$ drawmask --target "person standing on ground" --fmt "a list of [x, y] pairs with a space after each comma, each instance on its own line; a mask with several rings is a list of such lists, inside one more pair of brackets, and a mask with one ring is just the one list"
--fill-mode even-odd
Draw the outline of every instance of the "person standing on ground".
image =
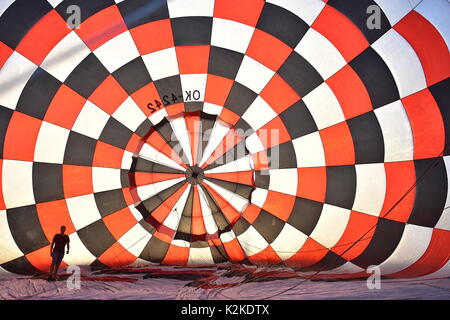
[[52, 263], [50, 268], [50, 272], [48, 280], [52, 281], [56, 280], [58, 270], [61, 263], [63, 259], [65, 253], [64, 252], [67, 244], [67, 254], [69, 254], [70, 245], [70, 241], [69, 237], [65, 234], [66, 228], [65, 226], [61, 226], [59, 234], [55, 234], [50, 249], [50, 254], [52, 258]]

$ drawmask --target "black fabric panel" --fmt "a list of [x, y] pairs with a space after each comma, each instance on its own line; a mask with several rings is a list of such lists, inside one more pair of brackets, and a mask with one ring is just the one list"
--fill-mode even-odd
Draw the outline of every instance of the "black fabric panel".
[[244, 55], [240, 53], [227, 49], [214, 46], [211, 46], [210, 52], [208, 69], [208, 73], [219, 76], [234, 80], [236, 77], [242, 62]]
[[22, 92], [18, 101], [16, 110], [31, 116], [42, 120], [44, 117], [51, 102], [61, 85], [61, 82], [41, 68], [37, 68], [30, 78]]
[[99, 220], [77, 231], [78, 236], [88, 250], [96, 257], [98, 257], [102, 254], [116, 242], [115, 238], [113, 236], [108, 229], [103, 220]]
[[79, 7], [81, 12], [81, 20], [82, 22], [86, 20], [93, 15], [102, 10], [110, 6], [115, 5], [115, 0], [94, 0], [96, 1], [89, 0], [65, 0], [56, 7], [56, 11], [62, 16], [65, 21], [67, 21], [71, 14], [67, 14], [67, 8], [72, 5], [75, 5]]
[[255, 131], [245, 119], [241, 118], [236, 122], [237, 123], [233, 126], [235, 127], [238, 134], [245, 137], [248, 137], [255, 132]]
[[363, 82], [369, 94], [373, 108], [378, 108], [393, 102], [399, 100], [399, 92], [394, 78], [389, 68], [383, 60], [373, 48], [369, 47], [349, 63], [350, 65], [358, 75]]
[[121, 180], [121, 184], [122, 188], [125, 188], [130, 187], [130, 182], [129, 171], [124, 169], [121, 169], [120, 176]]
[[185, 102], [184, 104], [185, 112], [189, 113], [194, 112], [198, 112], [202, 110], [205, 103], [201, 102], [193, 101], [195, 102]]
[[416, 194], [414, 204], [408, 223], [426, 227], [435, 227], [440, 218], [445, 206], [448, 188], [447, 173], [443, 158], [436, 159], [426, 159], [414, 161], [417, 179], [420, 179], [416, 187]]
[[303, 97], [316, 88], [324, 81], [320, 74], [318, 72], [307, 60], [294, 51], [288, 58], [280, 68], [278, 74], [302, 97]]
[[379, 265], [389, 257], [395, 250], [402, 237], [405, 225], [404, 223], [380, 218], [371, 241], [363, 253], [351, 261], [351, 262], [364, 269], [372, 265]]
[[108, 71], [102, 64], [98, 58], [92, 53], [91, 53], [73, 70], [64, 83], [82, 96], [88, 98], [109, 75]]
[[27, 254], [44, 247], [50, 244], [45, 235], [41, 227], [36, 207], [35, 205], [30, 205], [11, 209], [7, 209], [7, 219], [10, 231], [15, 242], [20, 250], [25, 254]]
[[211, 246], [210, 248], [212, 257], [215, 264], [224, 263], [229, 261], [228, 255], [227, 254], [223, 246], [221, 245], [219, 246]]
[[139, 222], [140, 226], [142, 226], [149, 234], [153, 235], [156, 230], [152, 225], [148, 223], [144, 220], [140, 220]]
[[3, 156], [3, 151], [6, 134], [9, 124], [11, 118], [14, 111], [10, 109], [4, 107], [0, 105], [0, 157], [2, 160]]
[[54, 8], [45, 0], [15, 0], [1, 16], [0, 23], [0, 40], [11, 48], [15, 49], [31, 28], [46, 14]]
[[301, 268], [301, 271], [305, 272], [310, 271], [326, 271], [334, 269], [339, 267], [343, 265], [348, 261], [346, 260], [335, 253], [331, 251], [328, 251], [324, 258], [323, 258], [318, 262], [316, 263], [311, 266], [305, 268]]
[[374, 112], [370, 112], [351, 119], [347, 121], [352, 136], [355, 153], [355, 160], [357, 164], [378, 163], [383, 163], [385, 154], [384, 145], [384, 139], [380, 124]]
[[93, 159], [97, 141], [91, 138], [77, 133], [72, 131], [69, 135], [64, 155], [64, 164], [91, 166], [92, 166]]
[[171, 22], [175, 46], [185, 46], [206, 45], [210, 45], [211, 41], [212, 24], [213, 18], [211, 17], [182, 17], [171, 19]]
[[270, 161], [271, 168], [278, 169], [293, 168], [297, 168], [297, 163], [295, 150], [291, 141], [289, 141], [271, 148], [266, 151]]
[[32, 265], [26, 258], [27, 257], [22, 256], [22, 257], [16, 259], [0, 265], [2, 268], [9, 272], [22, 275], [32, 275], [41, 272]]
[[162, 241], [156, 237], [152, 237], [145, 247], [140, 256], [141, 259], [155, 263], [161, 263], [166, 255], [169, 247], [168, 243]]
[[112, 117], [110, 117], [105, 126], [99, 138], [99, 140], [122, 149], [125, 149], [128, 144], [133, 132], [117, 120]]
[[295, 139], [317, 131], [319, 131], [313, 117], [304, 102], [301, 100], [296, 103], [287, 109], [279, 115], [293, 140]]
[[294, 49], [308, 30], [309, 26], [295, 14], [281, 7], [266, 2], [263, 9], [256, 28], [264, 31], [272, 35], [276, 38], [284, 42]]
[[[265, 210], [261, 210], [259, 215], [252, 225], [258, 232], [269, 244], [275, 241], [278, 236], [281, 232], [283, 228], [285, 223], [280, 219], [271, 214]], [[261, 249], [266, 249], [264, 248], [258, 248]]]
[[240, 196], [245, 199], [249, 199], [251, 193], [254, 189], [253, 187], [248, 185], [231, 182], [230, 181], [220, 180], [212, 178], [207, 178], [207, 180], [208, 180], [219, 186], [232, 192]]
[[154, 0], [150, 1], [146, 0], [126, 0], [118, 4], [119, 9], [128, 28], [129, 29], [142, 25], [146, 23], [169, 18], [169, 13], [167, 5], [166, 0]]
[[150, 131], [153, 124], [152, 124], [148, 118], [147, 117], [135, 131], [134, 133], [141, 137], [145, 137]]
[[246, 231], [247, 231], [250, 226], [250, 224], [244, 219], [239, 219], [234, 225], [232, 228], [233, 231], [236, 237], [240, 236], [242, 234]]
[[438, 105], [444, 122], [445, 130], [445, 146], [448, 147], [444, 155], [448, 156], [450, 153], [450, 101], [449, 97], [450, 87], [450, 78], [449, 78], [436, 84], [430, 87], [429, 89], [431, 93], [436, 101]]
[[354, 166], [330, 166], [326, 168], [327, 176], [327, 182], [325, 203], [352, 210], [356, 192], [356, 171]]
[[143, 201], [142, 204], [145, 210], [147, 217], [149, 212], [150, 214], [156, 209], [165, 201], [176, 192], [183, 186], [185, 182], [183, 181], [182, 181], [162, 191], [150, 198]]
[[209, 192], [204, 186], [200, 185], [207, 201], [207, 202], [217, 226], [219, 231], [219, 233], [228, 232], [230, 229], [230, 224], [229, 222], [224, 215]]
[[144, 172], [165, 173], [170, 173], [179, 174], [183, 173], [182, 171], [166, 166], [156, 163], [146, 159], [140, 158], [133, 158], [133, 160], [132, 171], [139, 172]]
[[268, 170], [263, 171], [257, 170], [259, 171], [255, 171], [255, 186], [262, 189], [268, 189], [268, 188], [270, 184], [270, 175]]
[[121, 67], [112, 74], [128, 94], [131, 94], [140, 89], [152, 81], [151, 77], [141, 57], [138, 57]]
[[241, 116], [242, 116], [249, 107], [251, 105], [258, 95], [254, 92], [245, 86], [235, 81], [231, 89], [228, 97], [224, 106], [230, 110]]
[[36, 203], [59, 200], [64, 198], [64, 194], [62, 172], [62, 165], [56, 164], [34, 162], [32, 171], [33, 189], [34, 196]]
[[181, 84], [181, 80], [179, 75], [173, 76], [161, 79], [154, 82], [156, 88], [161, 99], [161, 103], [167, 106], [172, 104], [172, 94], [181, 99], [177, 102], [182, 102], [183, 97], [183, 93]]
[[311, 200], [297, 197], [292, 211], [287, 222], [294, 227], [299, 230], [306, 235], [310, 235], [313, 231], [317, 224], [321, 214], [323, 206], [323, 203], [318, 202]]
[[332, 6], [339, 11], [349, 18], [358, 28], [364, 35], [368, 41], [371, 44], [377, 40], [391, 28], [389, 21], [380, 7], [380, 29], [369, 29], [367, 22], [373, 12], [367, 13], [368, 8], [373, 5], [378, 5], [372, 0], [330, 0], [327, 4]]
[[124, 198], [123, 194], [122, 189], [117, 189], [115, 190], [111, 190], [103, 192], [95, 193], [94, 196], [96, 203], [98, 209], [102, 217], [107, 216], [124, 208], [128, 206]]
[[183, 209], [177, 230], [174, 239], [179, 239], [190, 242], [191, 238], [192, 213], [193, 207], [193, 199], [194, 193], [192, 188], [191, 188], [188, 195], [187, 200]]

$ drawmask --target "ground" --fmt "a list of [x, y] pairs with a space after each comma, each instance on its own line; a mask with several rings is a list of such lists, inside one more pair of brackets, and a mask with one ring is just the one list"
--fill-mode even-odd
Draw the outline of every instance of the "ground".
[[187, 299], [263, 300], [268, 299], [287, 300], [332, 299], [427, 299], [450, 300], [450, 279], [408, 279], [398, 280], [390, 279], [382, 280], [380, 289], [368, 289], [366, 280], [340, 281], [314, 281], [306, 280], [288, 269], [263, 269], [219, 267], [204, 267], [194, 268], [154, 267], [93, 271], [85, 267], [81, 269], [80, 288], [69, 289], [67, 275], [62, 274], [58, 282], [48, 282], [41, 276], [29, 277], [9, 274], [0, 276], [0, 299], [142, 299], [156, 299], [160, 300]]

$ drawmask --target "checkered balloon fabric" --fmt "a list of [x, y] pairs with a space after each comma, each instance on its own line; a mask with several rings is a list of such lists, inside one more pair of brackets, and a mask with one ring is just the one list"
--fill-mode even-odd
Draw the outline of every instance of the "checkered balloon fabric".
[[371, 266], [378, 266], [383, 275], [402, 278], [429, 275], [450, 276], [450, 85], [449, 80], [450, 4], [444, 0], [47, 0], [0, 0], [0, 271], [28, 274], [47, 270], [52, 260], [48, 253], [54, 234], [65, 224], [70, 239], [71, 253], [64, 256], [63, 265], [120, 266], [147, 263], [167, 265], [198, 265], [228, 263], [287, 266], [302, 271], [319, 271], [326, 277], [360, 277]]

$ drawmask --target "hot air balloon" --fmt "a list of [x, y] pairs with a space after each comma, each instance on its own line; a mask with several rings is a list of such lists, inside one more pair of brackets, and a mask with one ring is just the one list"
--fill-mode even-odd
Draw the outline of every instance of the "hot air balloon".
[[288, 267], [304, 271], [317, 271], [329, 277], [356, 277], [366, 274], [367, 267], [378, 266], [384, 276], [415, 277], [429, 274], [450, 276], [450, 127], [449, 82], [450, 4], [444, 0], [95, 0], [0, 0], [0, 271], [27, 274], [47, 270], [52, 260], [48, 254], [53, 235], [65, 224], [72, 248], [62, 264], [113, 267], [145, 263], [179, 266], [230, 263]]

